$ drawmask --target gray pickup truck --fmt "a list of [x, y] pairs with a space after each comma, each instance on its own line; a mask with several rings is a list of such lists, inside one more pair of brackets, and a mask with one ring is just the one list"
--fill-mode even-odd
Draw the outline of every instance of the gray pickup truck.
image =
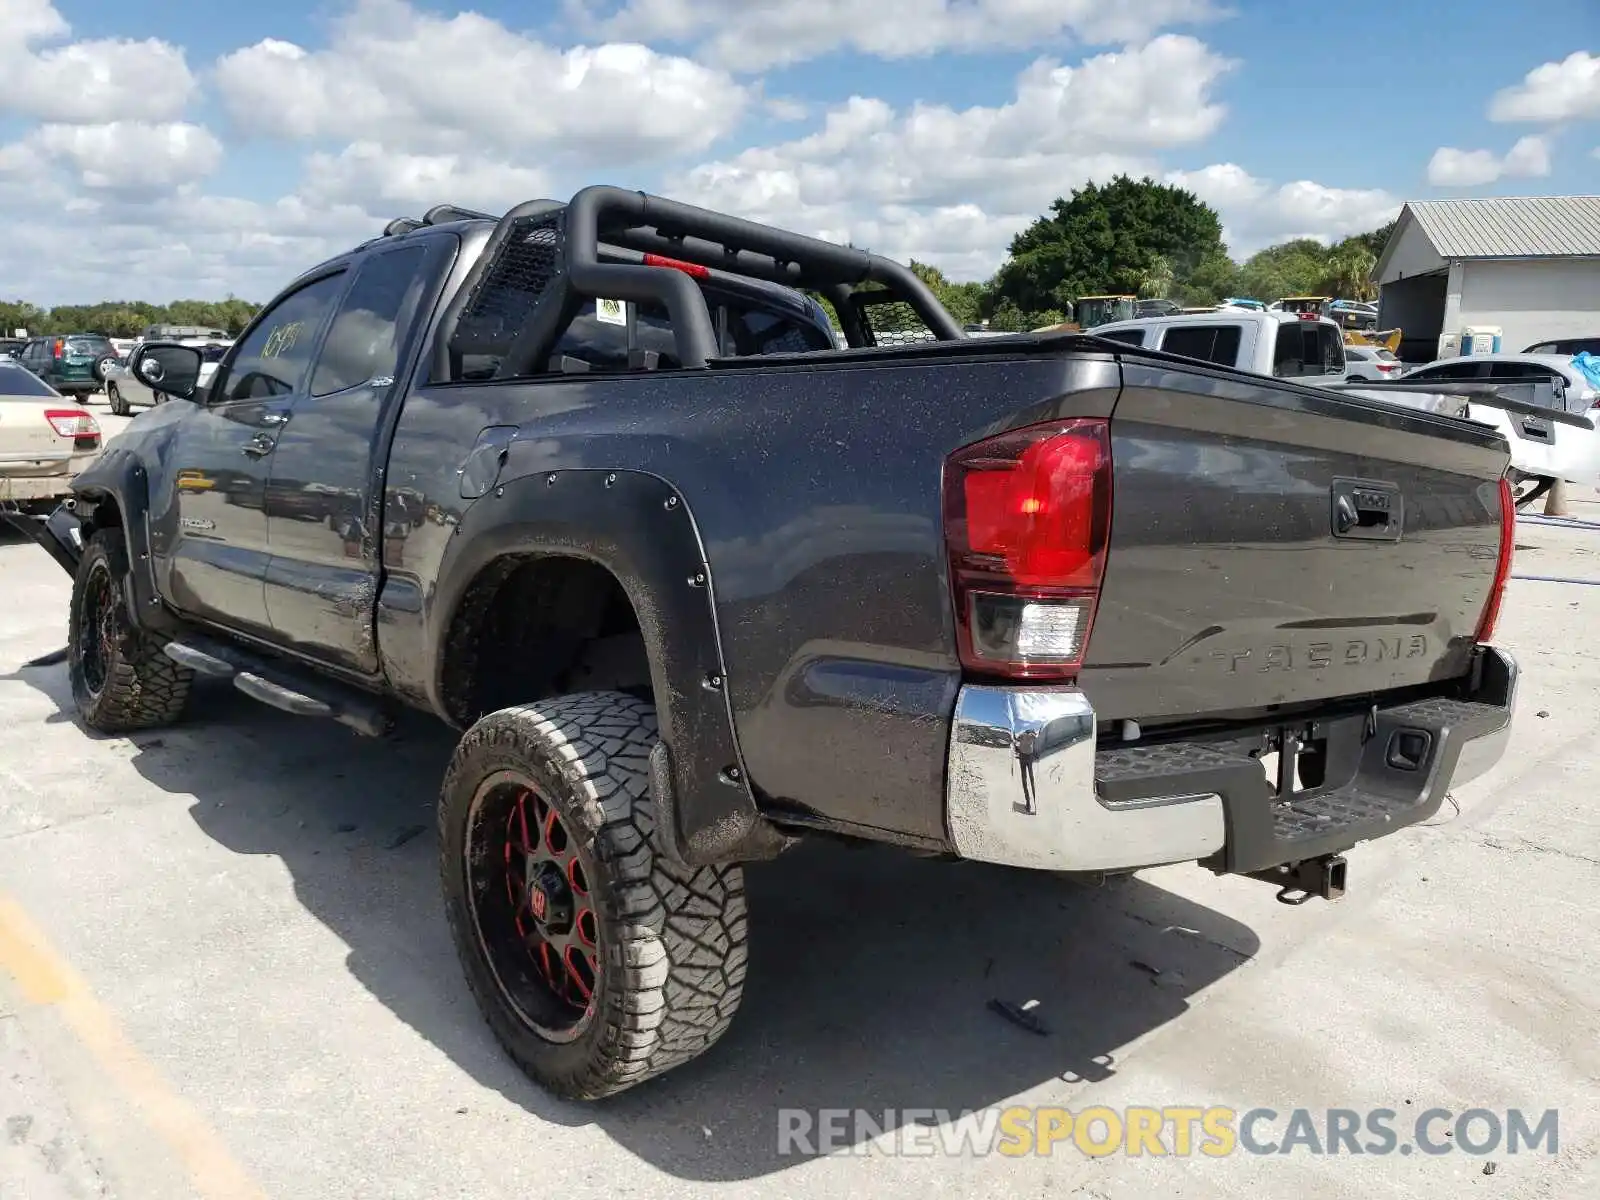
[[[263, 308], [202, 387], [200, 350], [147, 342], [129, 368], [169, 401], [139, 414], [33, 535], [73, 576], [67, 671], [85, 725], [118, 733], [178, 721], [198, 680], [380, 737], [396, 704], [426, 710], [463, 732], [438, 802], [440, 865], [446, 910], [468, 981], [494, 1033], [532, 1077], [564, 1096], [602, 1098], [694, 1057], [728, 1028], [744, 984], [747, 928], [742, 868], [808, 836], [844, 837], [1034, 870], [1101, 873], [1183, 862], [1266, 880], [1292, 903], [1345, 890], [1345, 850], [1430, 816], [1449, 789], [1494, 764], [1509, 734], [1517, 665], [1491, 642], [1513, 544], [1505, 438], [1482, 427], [1087, 335], [970, 339], [910, 270], [879, 257], [635, 192], [599, 187], [491, 217], [443, 206], [310, 270]], [[839, 349], [818, 296], [829, 300], [848, 348]]]

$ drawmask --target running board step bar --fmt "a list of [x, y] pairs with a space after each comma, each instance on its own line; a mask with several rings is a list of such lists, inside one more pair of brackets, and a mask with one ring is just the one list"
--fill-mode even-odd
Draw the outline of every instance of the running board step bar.
[[392, 722], [379, 704], [357, 692], [326, 680], [304, 678], [282, 665], [262, 660], [240, 649], [206, 639], [191, 637], [184, 641], [168, 642], [162, 649], [168, 658], [206, 678], [230, 679], [238, 690], [261, 703], [297, 715], [332, 719], [366, 736], [380, 737], [387, 733]]

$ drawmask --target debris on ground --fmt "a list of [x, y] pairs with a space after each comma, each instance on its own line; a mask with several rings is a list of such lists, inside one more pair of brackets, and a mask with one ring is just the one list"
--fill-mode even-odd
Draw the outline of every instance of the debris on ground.
[[399, 848], [426, 831], [426, 825], [417, 824], [404, 827], [387, 843], [387, 848], [392, 850]]
[[998, 998], [992, 998], [988, 1003], [988, 1008], [1019, 1027], [1040, 1036], [1049, 1036], [1050, 1031], [1031, 1010], [1037, 1007], [1039, 1001], [1031, 1000], [1019, 1006], [1012, 1002]]

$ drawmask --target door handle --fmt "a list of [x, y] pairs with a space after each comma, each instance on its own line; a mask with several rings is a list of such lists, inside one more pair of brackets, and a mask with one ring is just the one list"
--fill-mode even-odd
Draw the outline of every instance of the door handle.
[[275, 440], [263, 434], [258, 434], [242, 447], [242, 453], [248, 457], [257, 458], [270, 453], [275, 447]]
[[265, 412], [259, 418], [260, 424], [273, 427], [285, 425], [290, 420], [290, 414], [286, 412]]

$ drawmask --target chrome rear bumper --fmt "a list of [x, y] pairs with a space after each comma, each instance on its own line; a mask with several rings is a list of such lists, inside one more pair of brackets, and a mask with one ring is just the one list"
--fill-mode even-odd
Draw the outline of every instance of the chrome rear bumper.
[[[955, 853], [969, 859], [1054, 871], [1126, 870], [1174, 862], [1207, 860], [1219, 870], [1246, 871], [1330, 853], [1426, 819], [1440, 806], [1446, 791], [1493, 768], [1508, 746], [1518, 670], [1510, 655], [1486, 646], [1477, 673], [1479, 691], [1467, 699], [1412, 702], [1377, 711], [1371, 732], [1352, 731], [1365, 717], [1342, 717], [1350, 753], [1340, 756], [1348, 775], [1281, 805], [1272, 797], [1259, 761], [1222, 742], [1130, 743], [1096, 754], [1096, 715], [1087, 697], [1076, 688], [963, 685], [958, 696], [946, 776], [946, 828]], [[1409, 758], [1419, 733], [1427, 739], [1423, 758]]]

